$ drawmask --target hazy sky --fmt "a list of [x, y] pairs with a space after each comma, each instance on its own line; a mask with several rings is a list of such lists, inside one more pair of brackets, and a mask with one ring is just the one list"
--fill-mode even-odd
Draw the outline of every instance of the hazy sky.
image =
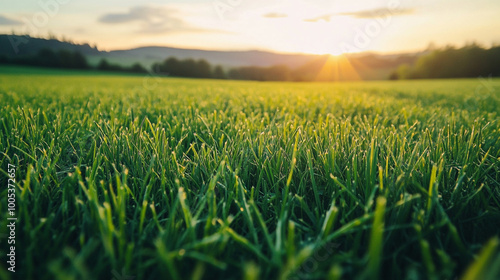
[[438, 46], [449, 44], [460, 45], [475, 41], [487, 46], [500, 43], [500, 0], [352, 0], [348, 1], [328, 0], [182, 0], [165, 1], [115, 0], [22, 0], [22, 1], [0, 1], [0, 33], [27, 33], [46, 36], [51, 33], [59, 37], [64, 36], [77, 42], [88, 42], [106, 50], [131, 48], [140, 46], [157, 45], [207, 49], [257, 49], [287, 52], [324, 53], [336, 54], [347, 51], [358, 51], [399, 52], [425, 49], [432, 41]]

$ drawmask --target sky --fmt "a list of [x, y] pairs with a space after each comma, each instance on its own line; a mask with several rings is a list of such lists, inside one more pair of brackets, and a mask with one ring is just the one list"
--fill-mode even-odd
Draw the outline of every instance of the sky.
[[494, 0], [343, 0], [177, 0], [167, 1], [153, 0], [147, 1], [133, 0], [22, 0], [0, 2], [0, 33], [12, 33], [46, 37], [50, 34], [78, 42], [96, 45], [102, 50], [126, 49], [143, 46], [164, 46], [216, 50], [247, 50], [251, 49], [290, 53], [334, 54], [368, 51], [383, 53], [398, 53], [425, 50], [431, 43], [437, 47], [451, 44], [457, 46], [476, 42], [486, 47], [500, 43], [500, 0]]

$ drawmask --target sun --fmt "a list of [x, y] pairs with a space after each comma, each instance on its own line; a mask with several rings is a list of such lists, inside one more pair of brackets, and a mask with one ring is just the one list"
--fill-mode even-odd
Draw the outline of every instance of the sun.
[[334, 57], [343, 55], [345, 52], [335, 49], [330, 49], [323, 47], [319, 47], [315, 48], [309, 48], [311, 49], [303, 52], [305, 53], [315, 55], [327, 55], [334, 56]]
[[330, 50], [329, 53], [330, 55], [335, 56], [340, 56], [345, 54], [346, 53], [340, 50]]
[[338, 56], [351, 50], [342, 46], [353, 45], [353, 34], [360, 23], [357, 19], [337, 13], [329, 11], [313, 9], [305, 4], [300, 10], [296, 9], [286, 11], [286, 16], [278, 18], [266, 19], [251, 26], [251, 32], [256, 41], [264, 42], [273, 50], [290, 53], [300, 53], [322, 55], [326, 54], [336, 56]]

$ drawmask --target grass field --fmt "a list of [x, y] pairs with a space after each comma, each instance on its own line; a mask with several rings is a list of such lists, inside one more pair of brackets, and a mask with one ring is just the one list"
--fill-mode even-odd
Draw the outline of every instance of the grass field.
[[342, 83], [270, 83], [85, 75], [55, 73], [7, 74], [0, 74], [1, 234], [7, 231], [7, 194], [8, 164], [16, 165], [16, 274], [9, 273], [5, 259], [9, 248], [3, 235], [0, 251], [2, 257], [0, 278], [8, 279], [255, 279], [500, 279], [500, 109], [500, 80], [466, 80]]

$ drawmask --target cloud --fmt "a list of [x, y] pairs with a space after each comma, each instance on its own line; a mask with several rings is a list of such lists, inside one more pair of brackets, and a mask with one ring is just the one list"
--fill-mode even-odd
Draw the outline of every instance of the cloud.
[[371, 19], [380, 17], [384, 17], [390, 15], [395, 16], [410, 15], [415, 13], [416, 9], [411, 8], [403, 9], [392, 10], [387, 8], [376, 8], [378, 9], [365, 10], [354, 12], [348, 12], [333, 14], [327, 14], [312, 18], [304, 19], [304, 21], [309, 22], [317, 22], [321, 21], [330, 22], [332, 17], [340, 15], [343, 16], [348, 16], [360, 19]]
[[178, 17], [179, 13], [177, 10], [163, 7], [158, 7], [140, 6], [131, 8], [125, 13], [111, 13], [101, 16], [98, 21], [101, 23], [110, 24], [120, 24], [136, 22], [140, 24], [141, 29], [136, 32], [143, 33], [162, 33], [185, 32], [213, 32], [213, 30], [205, 29], [191, 26], [182, 19]]
[[87, 34], [87, 30], [83, 28], [76, 28], [75, 30], [74, 28], [74, 33], [77, 34]]
[[17, 20], [11, 19], [2, 15], [0, 15], [0, 25], [21, 25], [22, 23], [22, 22]]
[[103, 23], [125, 23], [135, 21], [150, 21], [154, 20], [158, 18], [166, 18], [172, 17], [168, 14], [172, 12], [172, 10], [163, 8], [157, 8], [142, 6], [136, 7], [130, 8], [129, 12], [123, 13], [112, 13], [106, 14], [100, 17], [99, 21]]
[[283, 13], [278, 13], [272, 12], [270, 13], [264, 14], [263, 17], [268, 18], [284, 18], [288, 17], [288, 15]]
[[329, 14], [327, 15], [323, 15], [318, 17], [306, 19], [304, 19], [304, 21], [309, 22], [316, 22], [323, 21], [330, 22], [332, 17], [335, 15], [333, 14]]
[[402, 9], [391, 10], [386, 8], [378, 8], [376, 9], [359, 11], [357, 12], [353, 12], [341, 13], [338, 15], [350, 16], [356, 18], [362, 19], [366, 19], [377, 18], [377, 17], [390, 15], [395, 16], [409, 15], [413, 14], [417, 11], [416, 10], [412, 8]]

